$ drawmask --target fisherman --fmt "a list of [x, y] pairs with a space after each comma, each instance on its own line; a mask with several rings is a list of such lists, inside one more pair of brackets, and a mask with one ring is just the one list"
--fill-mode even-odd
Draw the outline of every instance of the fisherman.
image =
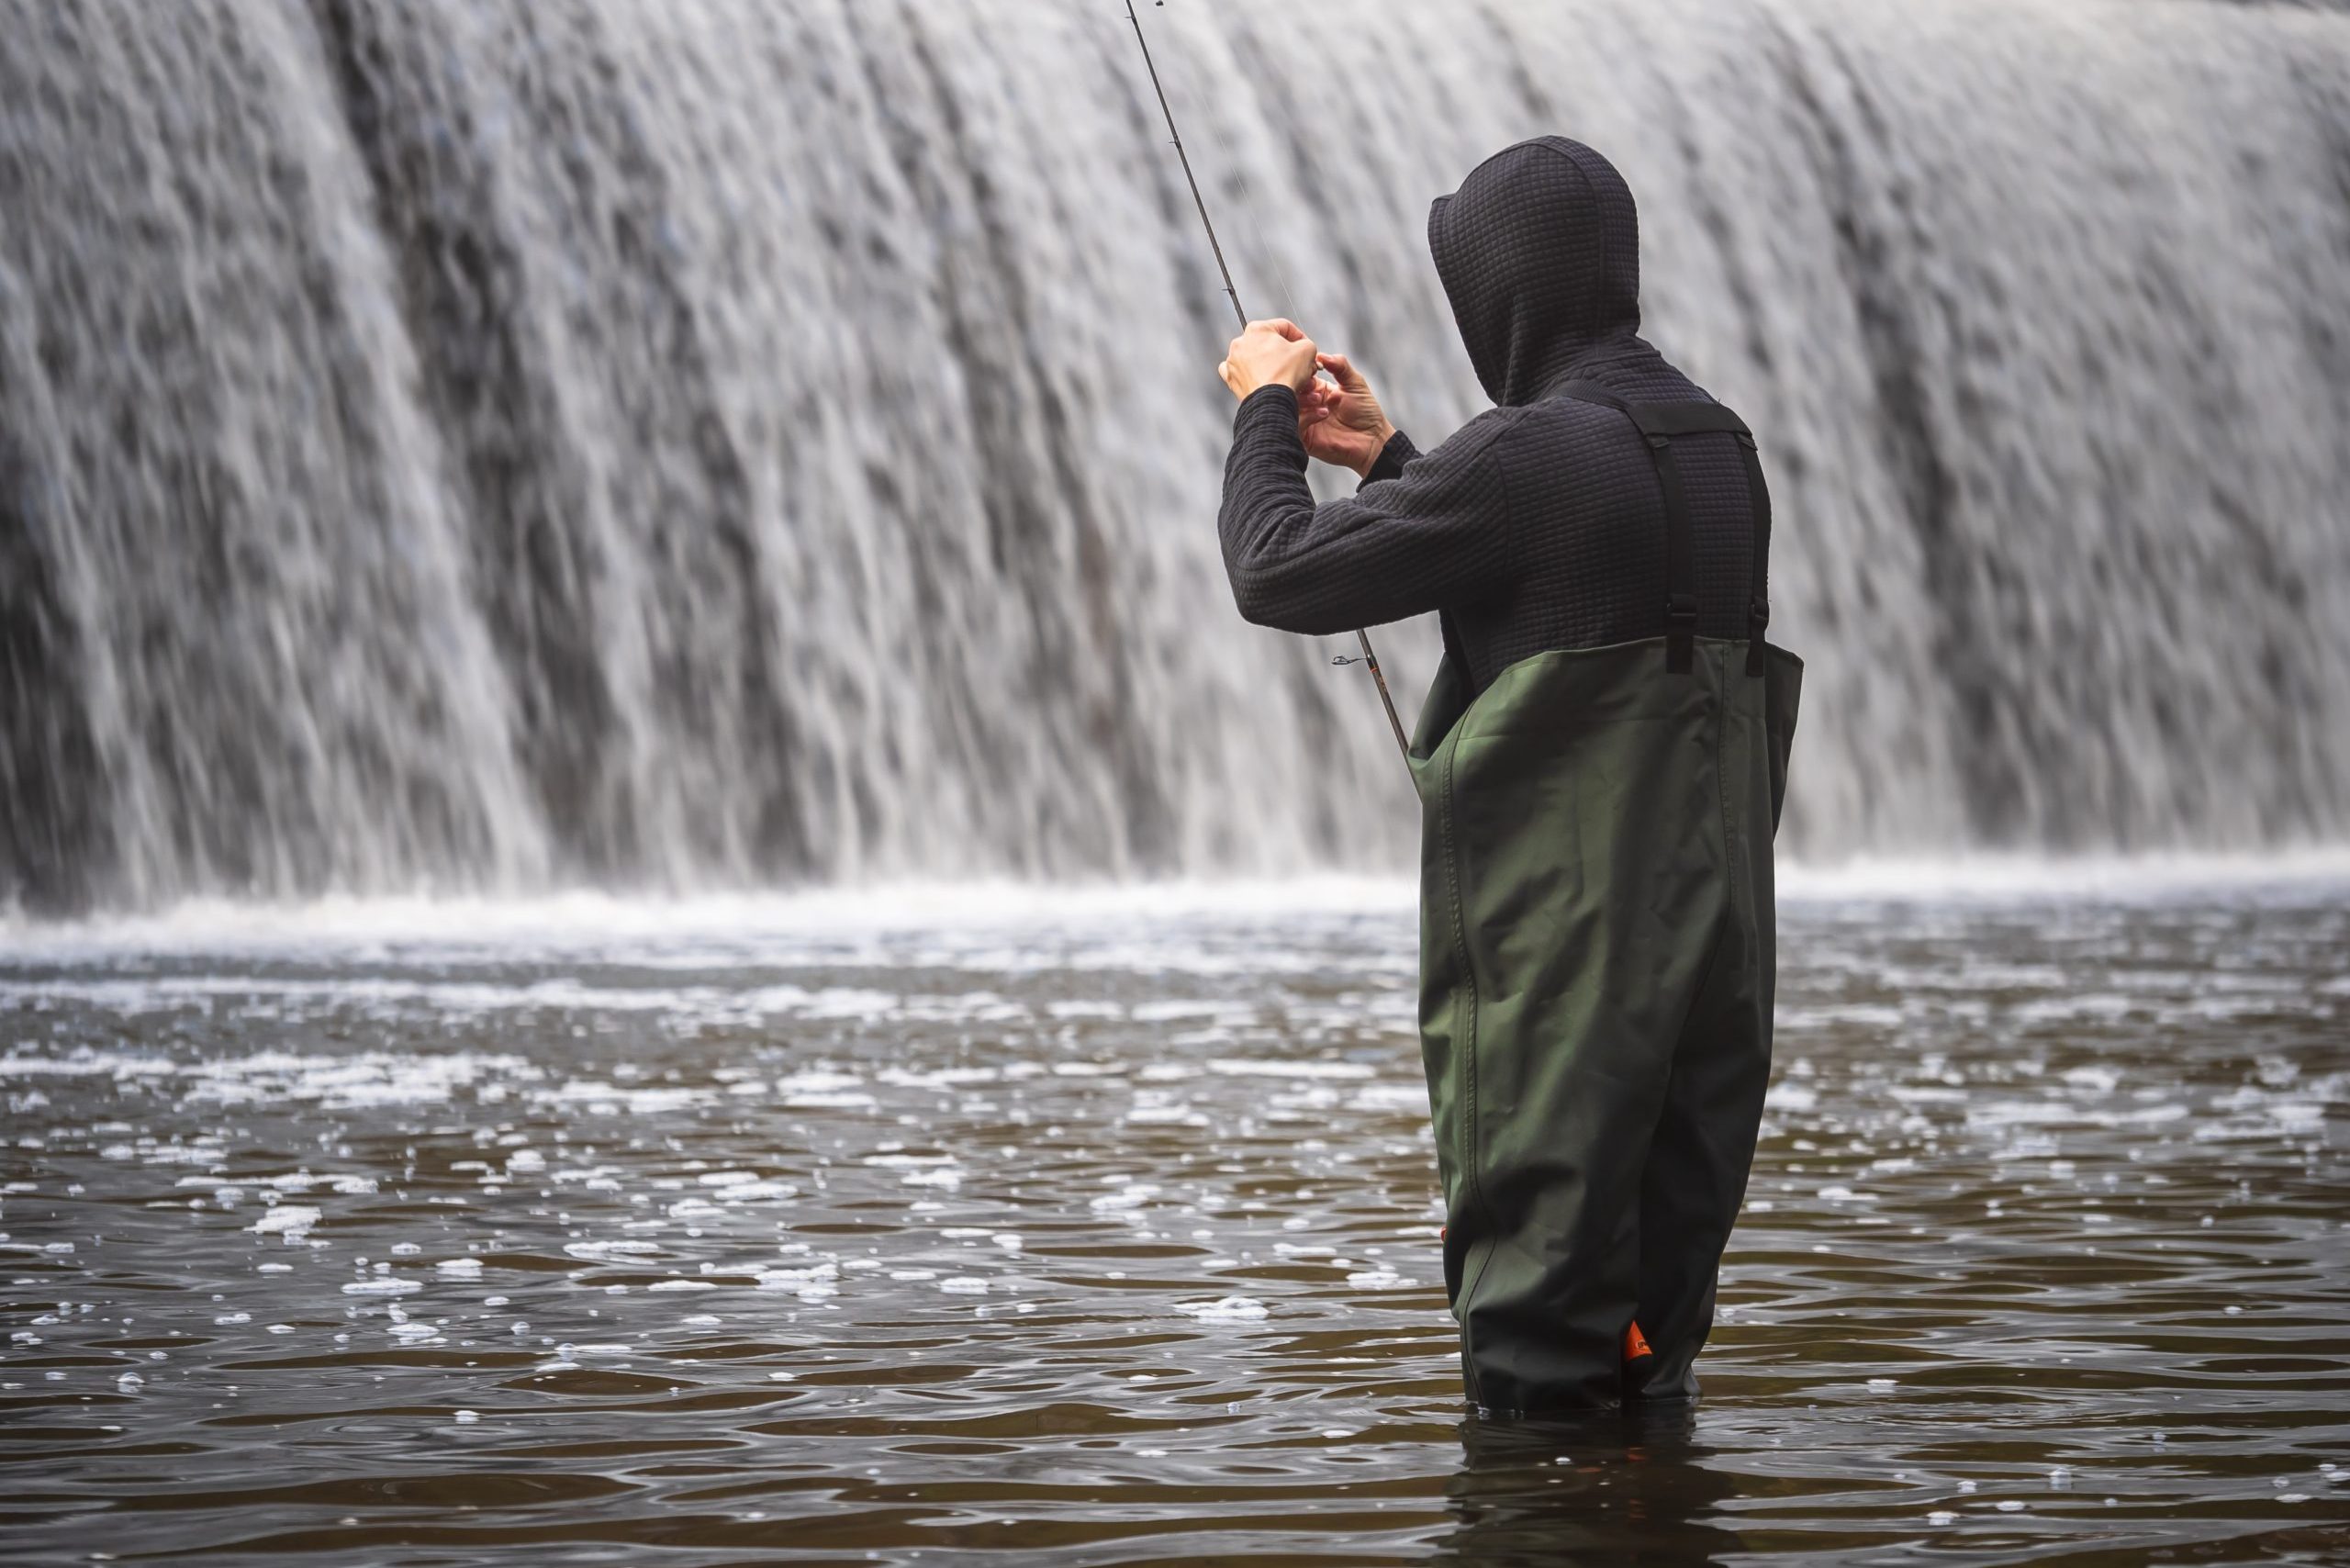
[[[1361, 370], [1283, 320], [1251, 322], [1219, 369], [1239, 403], [1219, 523], [1230, 582], [1247, 620], [1297, 633], [1332, 634], [1435, 611], [1445, 654], [1409, 751], [1423, 808], [1421, 1032], [1446, 1207], [1444, 1269], [1471, 1403], [1488, 1417], [1537, 1417], [1694, 1400], [1723, 1249], [1743, 1198], [1767, 1082], [1775, 961], [1773, 848], [1799, 690], [1801, 662], [1765, 642], [1769, 500], [1751, 433], [1640, 337], [1637, 208], [1619, 172], [1587, 146], [1548, 136], [1498, 152], [1430, 212], [1429, 246], [1472, 362], [1495, 407], [1426, 454], [1391, 423]], [[1305, 480], [1309, 457], [1354, 470], [1364, 481], [1353, 498], [1317, 506]]]

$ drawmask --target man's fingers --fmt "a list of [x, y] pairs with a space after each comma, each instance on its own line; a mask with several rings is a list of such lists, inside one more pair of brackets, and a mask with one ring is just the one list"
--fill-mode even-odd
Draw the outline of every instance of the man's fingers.
[[1249, 346], [1251, 338], [1270, 333], [1284, 342], [1303, 347], [1309, 352], [1317, 352], [1312, 342], [1294, 323], [1282, 319], [1251, 322], [1241, 337], [1234, 339], [1228, 348], [1228, 356], [1237, 357]]
[[1322, 365], [1344, 386], [1350, 390], [1367, 386], [1367, 378], [1353, 365], [1349, 357], [1342, 353], [1321, 355]]
[[1292, 321], [1278, 319], [1250, 322], [1241, 336], [1231, 342], [1223, 369], [1227, 386], [1237, 395], [1244, 395], [1244, 388], [1277, 383], [1289, 385], [1304, 400], [1313, 396], [1318, 385], [1316, 367], [1317, 347]]
[[1366, 377], [1353, 366], [1348, 357], [1344, 354], [1323, 353], [1317, 355], [1317, 361], [1321, 367], [1334, 376], [1344, 390], [1353, 392], [1366, 389], [1369, 385]]

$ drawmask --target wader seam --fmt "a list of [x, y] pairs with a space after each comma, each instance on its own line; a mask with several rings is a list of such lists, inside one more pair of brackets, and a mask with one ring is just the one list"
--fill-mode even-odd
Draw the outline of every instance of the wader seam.
[[1467, 994], [1468, 1023], [1464, 1045], [1466, 1176], [1471, 1196], [1484, 1219], [1483, 1255], [1463, 1286], [1460, 1307], [1465, 1377], [1472, 1401], [1482, 1408], [1485, 1405], [1469, 1340], [1469, 1326], [1474, 1296], [1496, 1244], [1497, 1222], [1483, 1192], [1481, 1174], [1482, 1147], [1477, 1103], [1477, 1051], [1479, 991], [1473, 958], [1466, 940], [1460, 890], [1461, 871], [1454, 826], [1456, 798], [1455, 778], [1460, 736], [1457, 729], [1446, 747], [1441, 796], [1446, 863], [1454, 943]]
[[1723, 831], [1722, 844], [1729, 909], [1733, 918], [1739, 903], [1739, 858], [1732, 851], [1732, 812], [1724, 756], [1729, 708], [1729, 676], [1727, 655], [1716, 659], [1718, 682], [1716, 693], [1714, 758]]
[[[1669, 1068], [1659, 1124], [1671, 1113], [1673, 1084], [1678, 1074], [1681, 1049], [1686, 1046], [1690, 1025], [1700, 1002], [1707, 994], [1718, 962], [1728, 924], [1734, 916], [1734, 893], [1729, 902], [1716, 912], [1713, 933], [1704, 959], [1675, 1032], [1672, 1062]], [[1718, 778], [1718, 794], [1723, 812], [1725, 868], [1734, 888], [1735, 871], [1729, 854], [1729, 801], [1726, 778], [1721, 762], [1722, 726], [1717, 722], [1714, 763]], [[1636, 1255], [1645, 1248], [1647, 1238], [1638, 1220], [1649, 1159], [1643, 1158], [1639, 1182], [1634, 1186], [1635, 1238]], [[1657, 1128], [1651, 1127], [1650, 1158], [1653, 1158], [1653, 1141]], [[1718, 666], [1715, 649], [1707, 649], [1707, 659]], [[1638, 1299], [1638, 1276], [1635, 1272], [1635, 1309], [1641, 1305]]]
[[[1680, 1053], [1686, 1044], [1691, 1022], [1717, 969], [1729, 916], [1726, 911], [1718, 913], [1706, 957], [1675, 1033], [1672, 1064], [1668, 1069], [1664, 1098], [1656, 1125], [1651, 1126], [1648, 1156], [1642, 1159], [1639, 1179], [1633, 1187], [1634, 1228], [1636, 1259], [1646, 1244], [1646, 1234], [1639, 1220], [1648, 1165], [1653, 1155], [1657, 1127], [1671, 1112], [1673, 1084], [1678, 1074]], [[1643, 1305], [1639, 1300], [1639, 1282], [1637, 1270], [1634, 1283], [1636, 1313]]]
[[[1728, 904], [1715, 912], [1714, 931], [1703, 963], [1674, 1036], [1673, 1070], [1677, 1070], [1679, 1052], [1698, 1003], [1709, 985], [1718, 962], [1723, 936], [1731, 913]], [[1725, 868], [1729, 868], [1728, 837], [1729, 806], [1727, 786], [1721, 776], [1720, 753], [1721, 731], [1717, 728], [1715, 766], [1718, 777], [1718, 793], [1723, 811]]]

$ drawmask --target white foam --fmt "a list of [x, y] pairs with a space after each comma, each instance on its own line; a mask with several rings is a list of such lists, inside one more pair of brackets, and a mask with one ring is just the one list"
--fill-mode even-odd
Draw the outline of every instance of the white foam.
[[674, 1086], [621, 1088], [598, 1080], [576, 1080], [558, 1086], [531, 1089], [527, 1097], [535, 1104], [574, 1104], [581, 1106], [592, 1114], [615, 1115], [623, 1112], [643, 1116], [713, 1102], [716, 1096], [705, 1089]]
[[1408, 915], [1415, 884], [1402, 879], [1326, 877], [1292, 880], [1053, 885], [1000, 882], [912, 883], [768, 893], [700, 894], [667, 900], [587, 891], [525, 899], [335, 896], [307, 902], [259, 903], [196, 899], [156, 913], [45, 924], [17, 913], [0, 914], [0, 958], [60, 963], [131, 954], [269, 954], [476, 946], [503, 951], [635, 951], [634, 961], [688, 944], [732, 953], [760, 946], [849, 943], [890, 935], [1058, 926], [1091, 934], [1114, 924], [1150, 927], [1207, 916], [1307, 913]]
[[[647, 966], [705, 967], [816, 948], [832, 958], [894, 937], [946, 937], [952, 948], [996, 933], [1056, 934], [1084, 945], [1088, 960], [1192, 970], [1163, 939], [1121, 953], [1120, 937], [1229, 920], [1366, 916], [1387, 924], [1409, 922], [1416, 886], [1404, 878], [1326, 876], [1292, 879], [1074, 884], [904, 883], [781, 892], [652, 897], [583, 891], [531, 898], [335, 897], [279, 904], [197, 899], [151, 913], [50, 923], [0, 912], [0, 961], [74, 964], [137, 955], [315, 955], [341, 959], [406, 953], [576, 956]], [[1830, 864], [1782, 863], [1780, 894], [1794, 903], [1891, 900], [2128, 901], [2192, 895], [2252, 896], [2350, 890], [2350, 846], [2256, 855], [2185, 854], [2078, 858], [1981, 855], [1940, 858], [1863, 858]], [[877, 995], [795, 996], [777, 991], [778, 1005], [836, 1007], [850, 1014]], [[1227, 955], [1195, 967], [1203, 972], [1282, 959], [1274, 944], [1255, 944], [1246, 962]], [[548, 982], [536, 1004], [565, 1005], [565, 982]], [[980, 947], [962, 954], [976, 968], [1003, 956]], [[1059, 1016], [1110, 1015], [1088, 1006], [1062, 1004]], [[1034, 966], [1037, 955], [1023, 943], [1011, 968]], [[414, 982], [385, 981], [386, 998], [415, 990]], [[494, 987], [500, 998], [531, 987]]]
[[1090, 1207], [1098, 1212], [1122, 1212], [1140, 1208], [1159, 1194], [1160, 1188], [1152, 1184], [1137, 1182], [1122, 1186], [1117, 1190], [1090, 1200]]
[[2244, 855], [2179, 853], [2126, 857], [2053, 857], [1988, 854], [1945, 858], [1862, 857], [1833, 864], [1782, 864], [1777, 874], [1778, 893], [1788, 902], [1827, 903], [1886, 901], [2021, 902], [2136, 902], [2215, 896], [2303, 895], [2350, 890], [2350, 846], [2325, 846], [2295, 851]]
[[1240, 1295], [1229, 1295], [1213, 1301], [1178, 1304], [1177, 1311], [1203, 1322], [1244, 1322], [1264, 1320], [1270, 1314], [1263, 1301]]
[[1383, 1265], [1375, 1269], [1350, 1272], [1345, 1277], [1349, 1287], [1365, 1290], [1400, 1290], [1413, 1287], [1416, 1282], [1398, 1273], [1391, 1267]]
[[639, 1241], [618, 1240], [614, 1241], [591, 1241], [566, 1243], [563, 1249], [566, 1255], [587, 1261], [600, 1262], [636, 1259], [658, 1255], [662, 1249], [657, 1244]]
[[[183, 1101], [237, 1106], [310, 1100], [334, 1110], [440, 1101], [489, 1078], [525, 1081], [541, 1077], [540, 1070], [518, 1056], [464, 1051], [444, 1053], [363, 1051], [342, 1056], [272, 1050], [183, 1063], [148, 1053], [79, 1048], [61, 1058], [18, 1052], [0, 1058], [0, 1076], [104, 1076], [120, 1082], [173, 1078]], [[218, 1158], [218, 1148], [141, 1144], [125, 1145], [123, 1157], [151, 1163], [181, 1163]]]
[[1368, 1080], [1376, 1076], [1375, 1069], [1368, 1064], [1335, 1061], [1252, 1059], [1222, 1058], [1212, 1059], [1207, 1066], [1215, 1072], [1237, 1076], [1254, 1076], [1302, 1080]]
[[319, 1208], [286, 1204], [274, 1208], [246, 1228], [254, 1234], [285, 1236], [290, 1240], [304, 1236], [322, 1220], [322, 1212]]

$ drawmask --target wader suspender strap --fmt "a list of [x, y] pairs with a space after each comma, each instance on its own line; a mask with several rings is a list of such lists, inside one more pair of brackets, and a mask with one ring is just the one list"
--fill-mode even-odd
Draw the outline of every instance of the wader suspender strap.
[[1756, 442], [1751, 431], [1741, 431], [1738, 437], [1746, 469], [1753, 512], [1749, 618], [1749, 648], [1745, 672], [1751, 678], [1765, 674], [1766, 654], [1766, 632], [1770, 619], [1767, 589], [1769, 552], [1773, 522], [1772, 503]]
[[1655, 426], [1642, 413], [1656, 406], [1635, 406], [1631, 413], [1653, 455], [1664, 495], [1666, 517], [1667, 589], [1667, 671], [1685, 674], [1694, 668], [1694, 642], [1698, 628], [1700, 601], [1697, 594], [1693, 519], [1684, 484], [1672, 444], [1672, 432]]
[[1630, 418], [1653, 454], [1663, 493], [1666, 516], [1667, 668], [1679, 674], [1692, 669], [1699, 609], [1695, 562], [1694, 524], [1685, 487], [1672, 444], [1674, 436], [1727, 432], [1737, 437], [1746, 468], [1753, 512], [1747, 674], [1761, 675], [1764, 667], [1764, 635], [1769, 617], [1766, 596], [1768, 547], [1772, 519], [1770, 500], [1754, 437], [1739, 415], [1718, 404], [1635, 403], [1595, 383], [1575, 381], [1559, 387], [1560, 395], [1616, 409]]

